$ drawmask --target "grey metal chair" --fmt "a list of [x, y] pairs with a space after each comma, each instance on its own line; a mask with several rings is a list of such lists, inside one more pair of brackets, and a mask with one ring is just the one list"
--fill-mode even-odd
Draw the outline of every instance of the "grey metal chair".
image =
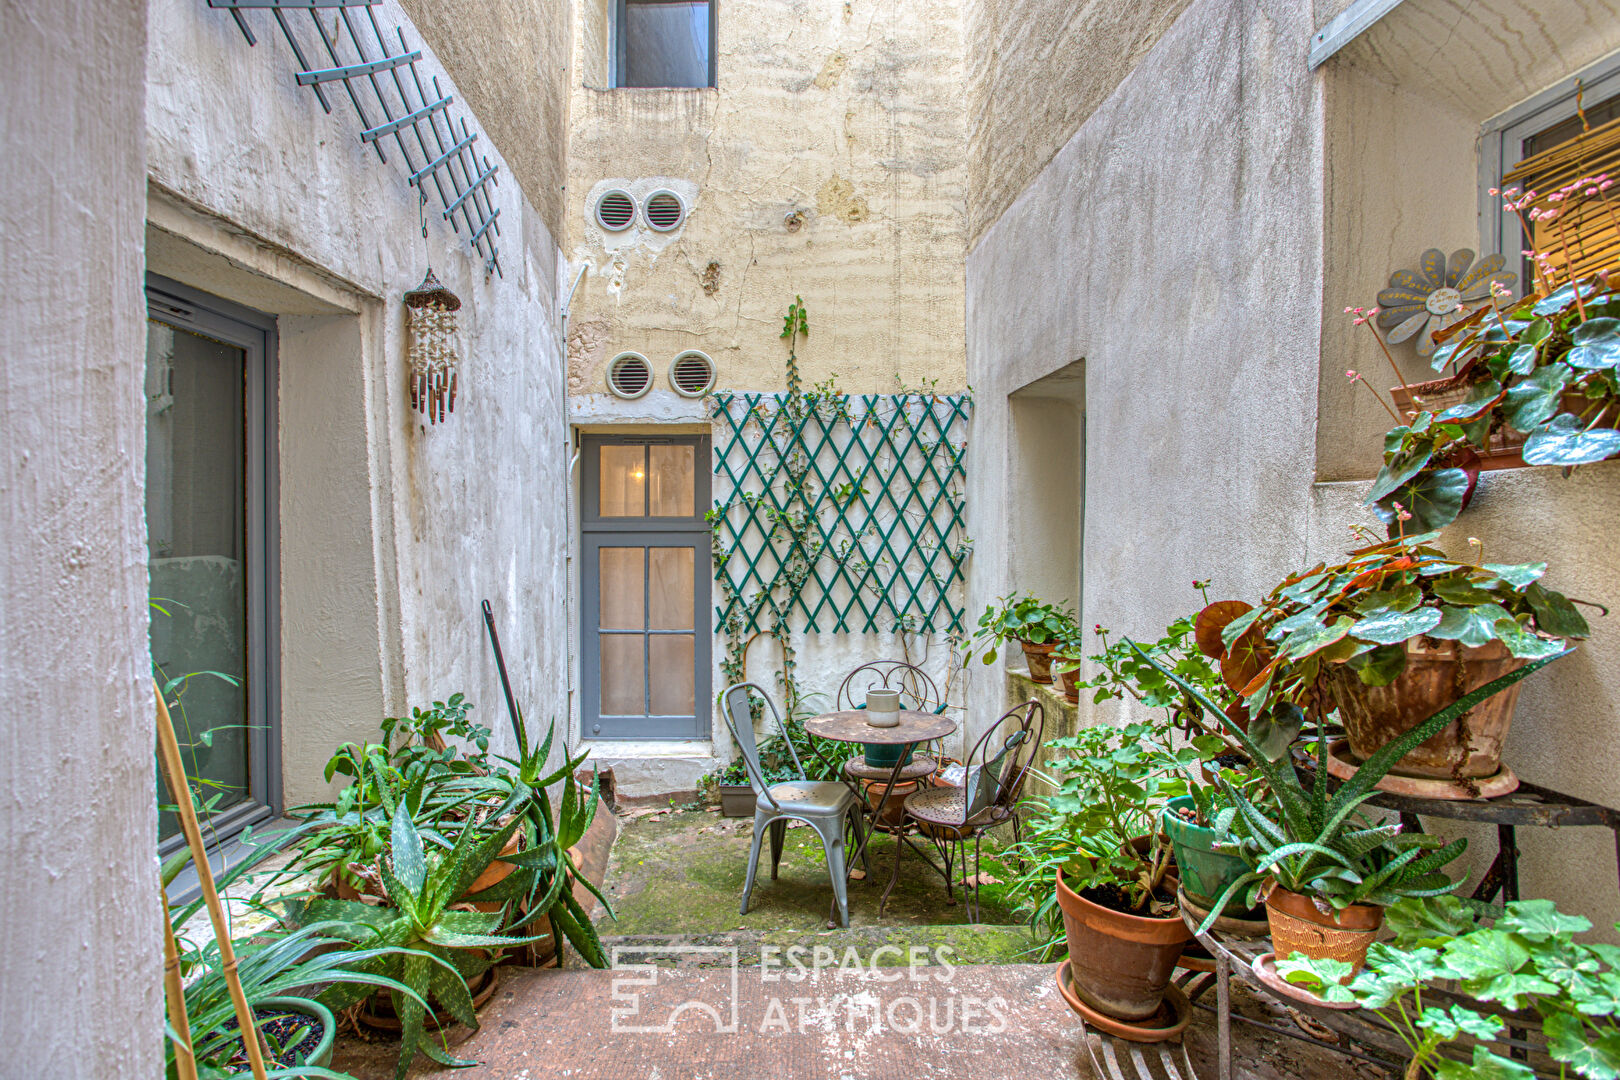
[[[811, 781], [805, 778], [804, 770], [771, 697], [755, 683], [740, 683], [727, 687], [721, 694], [722, 715], [741, 751], [756, 800], [752, 841], [740, 912], [747, 914], [756, 876], [762, 840], [768, 831], [771, 845], [771, 879], [776, 880], [788, 821], [801, 820], [813, 827], [821, 838], [833, 887], [839, 924], [848, 927], [846, 829], [852, 831], [856, 850], [863, 849], [864, 818], [850, 788], [839, 781]], [[798, 778], [769, 785], [765, 781], [754, 730], [750, 695], [756, 695], [767, 704], [796, 770]]]

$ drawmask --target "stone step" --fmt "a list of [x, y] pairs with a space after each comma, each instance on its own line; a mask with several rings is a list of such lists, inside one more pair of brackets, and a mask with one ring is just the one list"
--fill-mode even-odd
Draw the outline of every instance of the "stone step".
[[1037, 962], [1040, 958], [1030, 951], [1036, 944], [1027, 925], [878, 925], [819, 931], [772, 929], [738, 929], [708, 933], [603, 935], [603, 947], [611, 959], [617, 946], [625, 956], [632, 952], [646, 956], [635, 961], [666, 967], [711, 967], [729, 964], [734, 951], [739, 964], [758, 965], [763, 956], [772, 956], [787, 964], [790, 952], [807, 966], [820, 957], [819, 966], [908, 966], [916, 949], [917, 964], [937, 964], [942, 949], [946, 963], [969, 965]]

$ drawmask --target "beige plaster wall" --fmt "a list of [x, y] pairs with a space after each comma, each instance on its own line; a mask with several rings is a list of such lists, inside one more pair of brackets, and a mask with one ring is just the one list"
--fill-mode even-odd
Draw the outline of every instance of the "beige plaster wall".
[[54, 1080], [157, 1076], [162, 1072], [161, 956], [153, 788], [154, 702], [149, 655], [143, 485], [145, 300], [141, 289], [146, 15], [144, 4], [104, 6], [25, 1], [0, 5], [0, 85], [7, 103], [0, 121], [0, 416], [5, 458], [0, 470], [0, 689], [8, 708], [0, 727], [0, 911], [0, 958], [0, 1034], [6, 1075]]
[[574, 5], [568, 0], [481, 0], [476, 4], [451, 0], [405, 0], [402, 4], [424, 39], [459, 87], [463, 100], [485, 123], [489, 137], [500, 149], [523, 192], [554, 236], [562, 236], [565, 174], [563, 160], [568, 134], [568, 98]]
[[[955, 0], [809, 0], [737, 0], [720, 6], [717, 90], [591, 89], [609, 39], [584, 5], [576, 66], [588, 75], [573, 91], [566, 246], [573, 265], [591, 265], [570, 310], [570, 394], [602, 393], [605, 362], [623, 349], [647, 354], [664, 388], [664, 368], [683, 349], [702, 348], [715, 360], [722, 388], [782, 389], [785, 348], [778, 338], [787, 306], [801, 295], [809, 311], [810, 337], [798, 350], [805, 387], [836, 374], [843, 389], [882, 392], [936, 378], [943, 390], [963, 386], [963, 270], [966, 169], [961, 17]], [[667, 186], [690, 200], [688, 221], [673, 234], [607, 234], [586, 218], [595, 193], [624, 180], [637, 196]]]
[[[1114, 91], [1188, 6], [1188, 0], [1146, 0], [1130, 4], [1107, 0], [967, 0], [968, 37], [967, 104], [969, 123], [969, 238], [976, 243], [1077, 130]], [[1167, 139], [1162, 145], [1171, 153], [1175, 144]], [[1169, 87], [1175, 100], [1182, 96], [1178, 89]]]

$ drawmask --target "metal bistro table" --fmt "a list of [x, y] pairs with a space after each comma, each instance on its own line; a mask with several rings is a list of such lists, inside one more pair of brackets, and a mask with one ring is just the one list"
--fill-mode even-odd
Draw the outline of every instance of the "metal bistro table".
[[[957, 730], [956, 722], [937, 713], [906, 710], [885, 714], [899, 719], [893, 727], [877, 727], [868, 722], [872, 712], [856, 709], [823, 714], [805, 721], [805, 728], [810, 734], [833, 741], [858, 744], [900, 745], [904, 747], [889, 774], [885, 790], [876, 807], [869, 808], [869, 826], [848, 865], [851, 869], [861, 860], [873, 832], [882, 831], [895, 835], [897, 844], [906, 843], [932, 868], [944, 874], [910, 839], [903, 814], [897, 827], [882, 824], [883, 811], [904, 771], [909, 751], [920, 744], [944, 738]], [[878, 911], [880, 915], [898, 881], [900, 861], [897, 857], [890, 881], [881, 898]], [[865, 806], [864, 793], [846, 778], [846, 782]]]

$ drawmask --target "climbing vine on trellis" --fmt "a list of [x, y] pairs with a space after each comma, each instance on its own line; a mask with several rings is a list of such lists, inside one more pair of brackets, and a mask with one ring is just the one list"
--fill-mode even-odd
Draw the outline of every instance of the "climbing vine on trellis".
[[[790, 708], [796, 697], [788, 632], [790, 619], [815, 632], [960, 632], [964, 625], [959, 586], [971, 544], [964, 525], [966, 429], [972, 406], [970, 395], [928, 391], [846, 396], [830, 380], [807, 391], [778, 394], [721, 392], [713, 395], [711, 411], [716, 427], [716, 504], [707, 517], [713, 528], [714, 571], [721, 592], [716, 617], [729, 646], [721, 668], [728, 682], [742, 679], [744, 650], [755, 635], [766, 634], [781, 641]], [[797, 389], [796, 337], [807, 332], [802, 305], [793, 305], [783, 335], [790, 342], [789, 383]]]

